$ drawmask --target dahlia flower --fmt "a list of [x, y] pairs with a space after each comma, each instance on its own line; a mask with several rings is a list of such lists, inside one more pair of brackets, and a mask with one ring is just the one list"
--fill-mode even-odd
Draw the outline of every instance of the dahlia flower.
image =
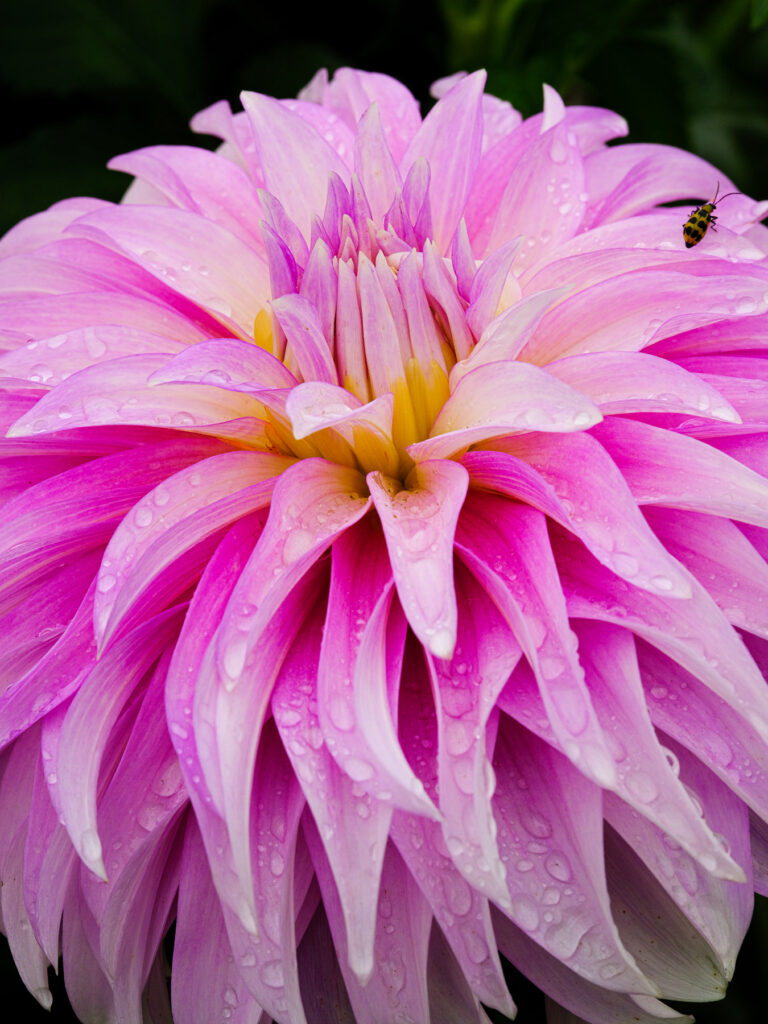
[[85, 1022], [445, 1024], [487, 1022], [484, 1006], [515, 1015], [499, 951], [546, 993], [550, 1024], [690, 1020], [660, 1000], [715, 1000], [723, 994], [751, 914], [754, 892], [768, 889], [768, 231], [758, 223], [768, 207], [737, 193], [719, 205], [719, 226], [688, 252], [680, 229], [693, 200], [737, 189], [719, 169], [664, 145], [609, 145], [627, 126], [609, 110], [566, 105], [546, 87], [543, 113], [527, 119], [485, 92], [482, 72], [442, 81], [426, 118], [405, 86], [386, 76], [345, 69], [315, 78], [295, 102], [245, 92], [241, 113], [220, 102], [196, 116], [192, 127], [223, 140], [218, 150], [158, 145], [116, 158], [111, 165], [135, 178], [122, 204], [72, 198], [18, 224], [0, 243], [2, 418], [0, 796], [3, 927], [25, 985], [49, 1006], [48, 967], [59, 962], [75, 1013]]

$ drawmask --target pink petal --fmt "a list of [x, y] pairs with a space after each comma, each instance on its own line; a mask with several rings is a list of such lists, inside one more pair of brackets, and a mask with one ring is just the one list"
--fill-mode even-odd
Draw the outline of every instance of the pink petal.
[[107, 165], [112, 169], [125, 172], [150, 183], [178, 207], [202, 215], [227, 229], [257, 250], [262, 248], [258, 225], [263, 215], [253, 184], [245, 172], [232, 161], [199, 147], [183, 146], [152, 146], [114, 157]]
[[[672, 596], [687, 597], [692, 592], [687, 575], [655, 536], [642, 515], [622, 475], [601, 446], [587, 433], [559, 435], [555, 438], [542, 433], [531, 433], [495, 442], [499, 452], [469, 452], [462, 460], [477, 484], [532, 504], [558, 521], [579, 538], [596, 558], [619, 576], [644, 589]], [[510, 461], [507, 451], [521, 462]]]
[[438, 658], [451, 658], [456, 639], [457, 612], [453, 581], [453, 539], [457, 520], [467, 492], [468, 474], [459, 464], [446, 461], [423, 462], [408, 476], [407, 489], [402, 489], [399, 482], [380, 473], [369, 473], [367, 482], [383, 528], [399, 598], [410, 626], [425, 646]]
[[170, 583], [175, 592], [169, 593], [161, 586], [166, 600], [180, 596], [197, 577], [195, 567], [201, 570], [211, 552], [206, 544], [189, 578], [184, 571], [183, 559], [186, 553], [202, 543], [213, 541], [222, 529], [241, 517], [268, 505], [276, 477], [293, 463], [292, 459], [270, 453], [252, 452], [227, 452], [198, 462], [166, 479], [157, 487], [141, 498], [119, 525], [106, 548], [99, 573], [94, 619], [97, 638], [102, 650], [136, 604], [142, 603], [141, 614], [147, 615], [148, 590], [156, 588], [159, 576], [171, 570], [175, 578]]
[[620, 468], [638, 504], [656, 504], [698, 512], [705, 512], [763, 526], [768, 525], [768, 482], [761, 476], [709, 445], [647, 424], [626, 419], [611, 418], [593, 429], [593, 434], [603, 445]]
[[186, 348], [153, 374], [151, 378], [152, 385], [167, 383], [198, 383], [211, 384], [229, 390], [255, 393], [262, 388], [288, 388], [297, 384], [296, 379], [279, 359], [256, 345], [236, 339], [222, 338], [204, 341]]
[[[494, 759], [499, 786], [494, 800], [501, 845], [508, 857], [509, 909], [504, 911], [523, 932], [582, 978], [616, 991], [659, 994], [659, 990], [644, 976], [622, 942], [612, 916], [603, 861], [602, 791], [576, 771], [566, 758], [508, 718], [501, 723]], [[597, 956], [593, 943], [601, 950]]]
[[231, 1021], [258, 1020], [260, 1012], [246, 986], [239, 968], [228, 953], [229, 943], [217, 894], [212, 884], [201, 840], [191, 819], [185, 837], [181, 868], [171, 984], [174, 1018], [180, 1024], [194, 1024], [201, 1017], [213, 1021], [222, 1012], [222, 1004], [229, 1009]]
[[599, 421], [602, 416], [590, 400], [559, 381], [544, 370], [526, 363], [507, 361], [481, 365], [461, 377], [432, 426], [429, 439], [409, 446], [408, 453], [418, 461], [455, 455], [472, 444], [517, 432], [538, 431], [561, 433], [586, 429]]
[[[587, 1020], [596, 1024], [658, 1024], [662, 1020], [672, 1024], [693, 1024], [693, 1017], [680, 1014], [652, 998], [644, 995], [635, 997], [606, 989], [601, 982], [596, 984], [579, 977], [565, 964], [530, 940], [523, 930], [517, 927], [499, 912], [494, 911], [493, 921], [500, 947], [506, 957], [538, 987], [574, 1013], [578, 1021]], [[562, 1024], [577, 1024], [572, 1018], [565, 1016]]]
[[690, 373], [671, 362], [643, 353], [604, 352], [597, 354], [584, 353], [549, 363], [546, 369], [560, 380], [592, 399], [605, 415], [612, 415], [643, 411], [654, 412], [678, 412], [713, 418], [732, 423], [739, 421], [738, 414], [726, 397], [696, 374]]
[[15, 422], [8, 435], [14, 437], [86, 426], [113, 424], [140, 424], [186, 429], [220, 423], [240, 417], [258, 418], [262, 408], [256, 400], [246, 395], [223, 391], [215, 386], [190, 383], [182, 385], [148, 385], [152, 375], [166, 365], [172, 354], [128, 356], [93, 365], [74, 374], [52, 391], [42, 397], [35, 407]]
[[639, 813], [665, 832], [701, 864], [704, 870], [720, 877], [743, 881], [742, 870], [702, 818], [678, 778], [651, 725], [631, 634], [607, 624], [578, 623], [579, 649], [596, 711], [601, 722], [613, 735], [617, 776], [613, 789], [623, 800], [634, 821]]
[[0, 745], [4, 746], [22, 731], [45, 716], [47, 722], [53, 710], [62, 705], [79, 686], [88, 670], [93, 667], [96, 657], [96, 648], [93, 630], [93, 603], [95, 591], [95, 574], [100, 558], [100, 550], [88, 556], [80, 556], [79, 565], [87, 579], [93, 580], [74, 615], [59, 639], [37, 663], [5, 689], [0, 700]]
[[[430, 943], [428, 985], [431, 1011], [437, 1020], [451, 1020], [453, 1024], [489, 1024], [490, 1019], [483, 1009], [475, 992], [471, 987], [457, 960], [441, 932], [434, 928]], [[510, 1013], [513, 1017], [517, 1011], [510, 997]]]
[[[515, 238], [510, 242], [503, 244], [482, 262], [473, 279], [471, 288], [469, 305], [466, 312], [467, 320], [475, 336], [479, 339], [484, 331], [495, 318], [501, 302], [503, 293], [510, 288], [514, 279], [510, 280], [508, 276], [521, 242], [520, 238]], [[515, 299], [519, 299], [520, 295], [519, 287], [515, 287]]]
[[299, 907], [294, 905], [295, 886], [298, 899], [302, 899], [302, 890], [294, 875], [297, 842], [304, 796], [274, 727], [268, 726], [260, 744], [253, 789], [259, 795], [252, 826], [251, 847], [258, 852], [254, 866], [258, 935], [246, 931], [230, 909], [224, 912], [232, 948], [241, 975], [258, 1002], [274, 1019], [304, 1020], [296, 956], [297, 938], [295, 920]]
[[308, 240], [310, 236], [311, 217], [324, 207], [329, 175], [336, 172], [344, 181], [348, 181], [348, 171], [343, 161], [321, 135], [301, 117], [273, 99], [256, 93], [243, 92], [242, 101], [253, 131], [258, 155], [267, 189], [277, 198]]
[[[243, 332], [246, 337], [252, 334], [254, 319], [269, 299], [269, 285], [266, 261], [262, 253], [250, 247], [229, 231], [201, 215], [184, 210], [156, 207], [118, 206], [81, 218], [70, 230], [83, 237], [91, 238], [125, 254], [180, 293], [201, 306], [234, 330]], [[204, 254], [204, 263], [194, 260], [194, 253]]]
[[4, 257], [20, 253], [34, 251], [47, 242], [59, 238], [70, 224], [83, 214], [110, 206], [105, 201], [88, 197], [78, 197], [63, 200], [54, 204], [46, 210], [26, 218], [10, 229], [0, 240], [0, 256]]
[[34, 485], [4, 506], [9, 517], [0, 528], [0, 561], [3, 571], [0, 593], [6, 593], [23, 581], [37, 579], [56, 565], [65, 554], [82, 554], [106, 542], [118, 521], [147, 490], [170, 474], [200, 457], [221, 448], [220, 443], [197, 438], [168, 440], [112, 454], [66, 471]]
[[286, 295], [271, 301], [271, 308], [287, 338], [291, 353], [297, 362], [302, 378], [308, 381], [314, 380], [336, 385], [338, 381], [336, 368], [316, 310], [307, 300], [297, 295]]
[[570, 615], [612, 622], [636, 633], [703, 681], [719, 696], [743, 716], [764, 736], [768, 736], [768, 699], [762, 674], [738, 636], [704, 589], [691, 578], [693, 592], [689, 599], [682, 601], [631, 589], [620, 583], [565, 535], [559, 535], [556, 541], [557, 562]]
[[666, 548], [684, 563], [703, 585], [733, 625], [768, 639], [768, 565], [736, 525], [727, 520], [697, 513], [651, 507], [645, 512], [649, 523]]
[[668, 839], [664, 832], [633, 815], [626, 804], [609, 797], [605, 806], [606, 818], [644, 862], [680, 909], [702, 934], [718, 956], [720, 970], [729, 980], [732, 975], [737, 954], [746, 933], [753, 907], [752, 885], [748, 883], [751, 867], [748, 814], [745, 805], [711, 774], [699, 760], [672, 742], [668, 755], [679, 760], [682, 782], [704, 808], [708, 822], [728, 843], [732, 857], [742, 867], [748, 884], [720, 879], [694, 861], [690, 855]]
[[473, 887], [498, 904], [509, 907], [505, 865], [496, 838], [496, 825], [491, 805], [491, 796], [495, 782], [487, 746], [486, 728], [500, 692], [521, 655], [520, 649], [495, 607], [466, 570], [461, 566], [457, 568], [457, 595], [462, 612], [457, 639], [457, 653], [451, 662], [428, 658], [438, 724], [438, 780], [443, 837], [454, 863]]
[[38, 764], [30, 806], [23, 867], [23, 897], [33, 934], [51, 964], [58, 963], [60, 951], [59, 944], [62, 911], [69, 885], [78, 862], [76, 853], [50, 799], [43, 757], [40, 757]]
[[64, 295], [46, 295], [24, 300], [9, 300], [3, 304], [3, 331], [15, 331], [31, 340], [49, 338], [81, 328], [86, 329], [105, 324], [144, 331], [173, 339], [170, 348], [175, 349], [177, 342], [193, 343], [202, 340], [211, 333], [207, 315], [200, 313], [206, 324], [199, 323], [163, 302], [133, 294], [100, 290]]
[[382, 222], [396, 194], [402, 187], [402, 180], [387, 143], [378, 106], [373, 103], [359, 121], [355, 145], [355, 170], [362, 184], [371, 209], [373, 219], [377, 222]]
[[619, 351], [639, 351], [651, 342], [688, 329], [738, 315], [747, 308], [754, 313], [761, 313], [768, 309], [765, 274], [756, 267], [741, 266], [737, 274], [729, 264], [716, 275], [703, 280], [702, 276], [687, 273], [673, 274], [661, 269], [640, 270], [617, 275], [567, 297], [553, 310], [546, 315], [524, 352], [526, 358], [540, 365], [580, 352]]
[[[52, 1003], [52, 996], [48, 984], [48, 960], [35, 939], [23, 900], [23, 891], [21, 885], [5, 883], [2, 888], [2, 909], [3, 931], [7, 937], [12, 955], [22, 981], [42, 1007], [49, 1010]], [[14, 834], [2, 863], [3, 878], [14, 882], [23, 875], [23, 858], [26, 835], [26, 828], [23, 824]]]
[[561, 122], [544, 131], [525, 151], [515, 165], [514, 172], [500, 200], [490, 237], [489, 248], [491, 252], [510, 238], [523, 235], [524, 241], [517, 253], [515, 264], [516, 273], [531, 265], [542, 255], [578, 232], [585, 210], [584, 165], [576, 138], [565, 123]]
[[636, 852], [611, 829], [606, 828], [605, 849], [611, 903], [624, 944], [634, 956], [646, 976], [656, 982], [665, 998], [685, 1000], [708, 1001], [722, 998], [727, 982], [717, 962], [717, 956], [703, 937], [691, 924], [643, 864]]
[[456, 547], [462, 559], [478, 579], [509, 625], [535, 673], [547, 716], [565, 754], [589, 777], [602, 786], [610, 786], [616, 774], [605, 735], [597, 719], [576, 653], [564, 598], [543, 515], [536, 510], [492, 496], [473, 492], [465, 505], [457, 532]]
[[[704, 683], [645, 643], [638, 642], [638, 654], [648, 710], [655, 726], [687, 748], [700, 759], [758, 815], [768, 821], [768, 764], [763, 741], [745, 716], [738, 713]], [[683, 700], [687, 708], [685, 716], [680, 716], [677, 709]]]
[[435, 241], [440, 252], [446, 253], [463, 210], [480, 157], [482, 137], [482, 108], [481, 99], [486, 77], [485, 72], [477, 71], [459, 82], [436, 104], [412, 139], [401, 161], [401, 169], [404, 176], [418, 157], [426, 157], [431, 169], [430, 192]]
[[79, 328], [39, 340], [34, 340], [19, 348], [0, 357], [0, 374], [21, 378], [50, 387], [56, 386], [74, 373], [87, 367], [107, 360], [145, 353], [185, 351], [184, 344], [160, 335], [132, 328], [103, 325], [95, 327]]
[[[504, 980], [490, 919], [490, 905], [486, 897], [473, 888], [459, 872], [446, 845], [440, 825], [421, 816], [397, 811], [392, 820], [391, 837], [431, 907], [439, 928], [433, 930], [433, 937], [444, 935], [453, 955], [447, 958], [452, 965], [450, 973], [460, 975], [462, 986], [470, 986], [473, 1001], [478, 998], [503, 1013], [514, 1014], [515, 1008]], [[428, 792], [435, 798], [437, 794], [437, 730], [429, 682], [420, 645], [412, 644], [407, 649], [402, 682], [400, 736], [404, 751], [419, 772]]]
[[353, 129], [370, 105], [376, 103], [380, 110], [388, 144], [396, 161], [400, 162], [407, 146], [421, 125], [418, 103], [408, 89], [395, 79], [385, 74], [368, 72], [350, 68], [340, 68], [334, 73], [333, 80], [328, 87], [324, 102], [344, 118]]

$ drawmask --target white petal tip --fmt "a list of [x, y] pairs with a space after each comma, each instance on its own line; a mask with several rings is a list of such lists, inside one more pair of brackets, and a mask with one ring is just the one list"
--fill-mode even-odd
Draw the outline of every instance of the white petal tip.
[[429, 650], [434, 656], [444, 660], [449, 660], [452, 658], [456, 641], [456, 631], [446, 628], [435, 631], [427, 637], [427, 646]]
[[51, 1010], [53, 999], [51, 991], [46, 987], [36, 988], [32, 993], [34, 997], [43, 1008], [47, 1010]]
[[374, 962], [372, 951], [368, 952], [364, 952], [361, 950], [355, 950], [353, 943], [350, 943], [349, 965], [360, 985], [364, 988], [371, 978], [374, 968]]

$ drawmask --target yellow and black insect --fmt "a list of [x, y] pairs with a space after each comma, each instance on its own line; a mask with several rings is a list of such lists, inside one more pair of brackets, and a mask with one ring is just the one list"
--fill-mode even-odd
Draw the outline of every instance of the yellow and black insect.
[[[684, 245], [688, 248], [695, 246], [702, 240], [711, 224], [715, 231], [714, 224], [718, 218], [713, 214], [717, 207], [719, 188], [718, 181], [715, 195], [712, 200], [693, 210], [689, 218], [683, 226]], [[720, 197], [720, 201], [732, 195], [743, 194], [739, 192], [732, 192]]]

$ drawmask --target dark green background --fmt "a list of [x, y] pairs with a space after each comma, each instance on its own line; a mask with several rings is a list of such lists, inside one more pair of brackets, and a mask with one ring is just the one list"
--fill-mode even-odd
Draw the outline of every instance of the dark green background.
[[[3, 98], [0, 155], [0, 234], [19, 219], [68, 196], [85, 194], [118, 200], [128, 179], [104, 168], [109, 157], [144, 145], [193, 142], [186, 123], [197, 110], [223, 97], [234, 103], [243, 87], [279, 96], [294, 96], [319, 67], [354, 66], [391, 73], [405, 82], [428, 110], [430, 81], [460, 69], [488, 68], [489, 90], [509, 100], [526, 116], [540, 109], [542, 80], [559, 89], [566, 101], [614, 108], [629, 120], [631, 140], [676, 144], [712, 160], [744, 191], [760, 199], [768, 195], [768, 0], [674, 0], [368, 0], [316, 3], [306, 9], [293, 3], [217, 0], [5, 0], [0, 21], [0, 94]], [[743, 950], [727, 1000], [695, 1009], [699, 1024], [764, 1024], [768, 1002], [768, 901], [763, 901]], [[15, 976], [5, 942], [0, 943], [5, 1006], [13, 1006], [18, 991], [25, 1009], [19, 1018], [30, 1024], [74, 1021], [58, 981], [52, 1015], [40, 1010]], [[522, 1024], [543, 1022], [543, 1003], [523, 978], [511, 981]]]

